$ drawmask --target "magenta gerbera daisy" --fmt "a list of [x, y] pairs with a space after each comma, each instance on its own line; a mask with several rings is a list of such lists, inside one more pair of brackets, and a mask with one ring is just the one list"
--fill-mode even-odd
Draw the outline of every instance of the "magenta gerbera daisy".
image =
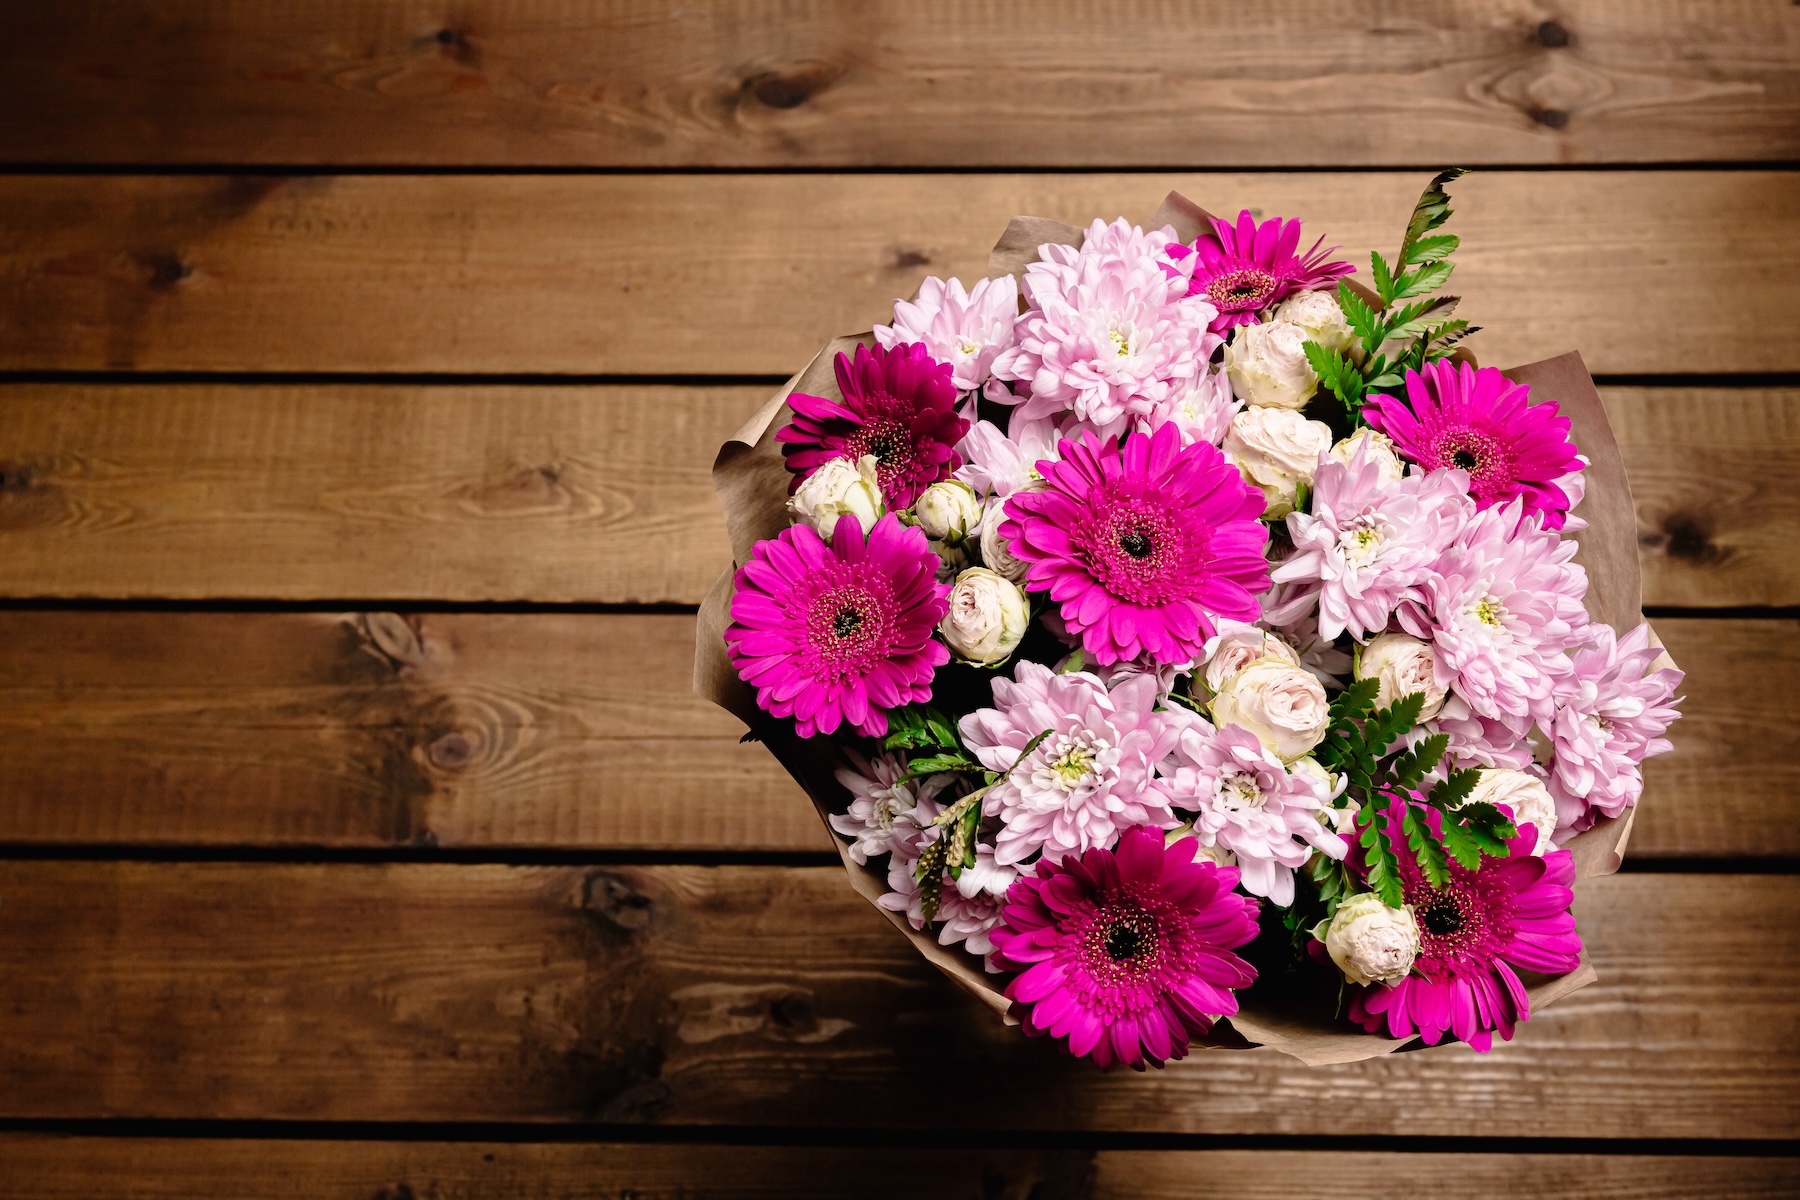
[[1560, 976], [1578, 967], [1582, 946], [1571, 911], [1574, 862], [1568, 850], [1532, 857], [1537, 832], [1527, 825], [1508, 845], [1509, 858], [1484, 860], [1474, 872], [1451, 860], [1447, 885], [1437, 890], [1424, 878], [1410, 853], [1398, 854], [1405, 901], [1413, 910], [1421, 942], [1410, 973], [1396, 984], [1357, 987], [1349, 1012], [1366, 1030], [1404, 1039], [1418, 1034], [1427, 1045], [1436, 1045], [1448, 1033], [1479, 1051], [1490, 1051], [1493, 1031], [1510, 1041], [1516, 1024], [1530, 1019], [1530, 1000], [1517, 970]]
[[1078, 638], [1093, 664], [1104, 665], [1146, 654], [1160, 664], [1184, 663], [1199, 657], [1220, 616], [1251, 621], [1261, 612], [1256, 596], [1268, 587], [1267, 530], [1259, 520], [1266, 501], [1212, 445], [1199, 441], [1183, 449], [1177, 425], [1167, 422], [1153, 434], [1131, 433], [1120, 443], [1100, 444], [1089, 432], [1060, 443], [1061, 462], [1039, 462], [1046, 489], [1016, 492], [1004, 502], [1007, 521], [999, 528], [1015, 558], [1028, 564], [1027, 587], [1049, 592], [1070, 635]]
[[832, 733], [844, 722], [868, 737], [887, 733], [887, 709], [928, 699], [935, 669], [948, 661], [950, 651], [931, 635], [948, 610], [948, 587], [936, 581], [939, 560], [920, 529], [904, 526], [891, 514], [879, 520], [865, 538], [859, 521], [839, 521], [829, 544], [806, 525], [797, 525], [753, 546], [751, 559], [736, 573], [730, 623], [723, 635], [740, 676], [757, 690], [757, 704], [776, 717], [794, 716], [800, 737]]
[[1571, 422], [1553, 401], [1530, 405], [1528, 387], [1508, 380], [1499, 370], [1443, 360], [1426, 364], [1422, 372], [1405, 372], [1406, 401], [1379, 393], [1368, 398], [1362, 411], [1369, 424], [1392, 439], [1403, 455], [1428, 470], [1451, 468], [1469, 472], [1469, 492], [1483, 509], [1521, 498], [1525, 516], [1542, 512], [1544, 528], [1561, 529], [1573, 501], [1562, 481], [1584, 466], [1570, 435]]
[[890, 348], [858, 346], [853, 360], [840, 352], [833, 364], [843, 403], [796, 392], [788, 397], [794, 420], [777, 432], [788, 469], [794, 473], [789, 488], [790, 495], [819, 465], [843, 457], [855, 463], [867, 454], [876, 457], [878, 480], [889, 506], [897, 510], [911, 507], [925, 488], [948, 477], [962, 462], [954, 447], [969, 429], [969, 421], [956, 413], [957, 390], [950, 365], [933, 360], [921, 344], [899, 344]]
[[1239, 872], [1195, 860], [1197, 841], [1186, 837], [1165, 848], [1162, 832], [1140, 827], [1125, 832], [1115, 851], [1097, 848], [1057, 864], [1041, 863], [1034, 877], [1020, 878], [1009, 890], [999, 926], [990, 931], [995, 967], [1020, 973], [1006, 987], [1028, 1034], [1065, 1039], [1069, 1054], [1091, 1057], [1105, 1070], [1123, 1063], [1138, 1070], [1187, 1055], [1190, 1037], [1206, 1035], [1215, 1019], [1238, 1011], [1234, 991], [1255, 979], [1253, 967], [1230, 951], [1257, 936], [1257, 902], [1233, 892]]
[[1258, 224], [1250, 210], [1243, 210], [1234, 223], [1213, 217], [1213, 233], [1196, 238], [1192, 246], [1174, 244], [1164, 251], [1184, 275], [1193, 256], [1189, 295], [1204, 295], [1218, 312], [1210, 327], [1217, 332], [1237, 325], [1257, 323], [1257, 314], [1294, 293], [1319, 289], [1356, 270], [1350, 263], [1327, 259], [1336, 248], [1322, 249], [1322, 238], [1303, 254], [1297, 253], [1301, 230], [1300, 220], [1275, 217]]

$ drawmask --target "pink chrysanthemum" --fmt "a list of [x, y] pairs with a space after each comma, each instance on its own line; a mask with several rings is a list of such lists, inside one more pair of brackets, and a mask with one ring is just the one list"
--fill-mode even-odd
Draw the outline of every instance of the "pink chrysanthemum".
[[1163, 241], [1121, 222], [1110, 228], [1096, 220], [1081, 251], [1052, 243], [1042, 248], [1043, 260], [1028, 266], [1023, 286], [1031, 307], [1017, 323], [1018, 343], [994, 360], [995, 378], [1020, 382], [1030, 389], [1017, 411], [1020, 419], [1061, 419], [1066, 412], [1104, 436], [1116, 436], [1138, 420], [1151, 417], [1207, 370], [1210, 356], [1222, 339], [1207, 329], [1214, 310], [1203, 299], [1185, 296], [1185, 280], [1171, 277], [1155, 255]]
[[1574, 864], [1567, 850], [1531, 857], [1537, 833], [1527, 826], [1508, 844], [1509, 858], [1483, 860], [1475, 872], [1450, 861], [1450, 878], [1443, 890], [1434, 889], [1405, 850], [1398, 855], [1405, 902], [1413, 909], [1420, 933], [1420, 948], [1409, 975], [1396, 984], [1357, 987], [1348, 1013], [1367, 1030], [1401, 1038], [1421, 1035], [1426, 1045], [1436, 1045], [1448, 1033], [1480, 1052], [1490, 1051], [1494, 1030], [1510, 1041], [1517, 1023], [1530, 1020], [1530, 1003], [1518, 970], [1557, 975], [1576, 969], [1582, 948], [1571, 911]]
[[1019, 490], [1042, 481], [1036, 466], [1040, 460], [1055, 460], [1060, 437], [1053, 422], [1046, 419], [1024, 420], [1015, 415], [1007, 432], [987, 421], [977, 421], [957, 447], [965, 463], [954, 473], [957, 479], [968, 484], [981, 498], [1004, 498]]
[[1238, 1011], [1234, 991], [1252, 983], [1255, 970], [1231, 951], [1257, 936], [1256, 901], [1233, 893], [1238, 871], [1195, 861], [1197, 842], [1185, 837], [1166, 849], [1160, 832], [1136, 828], [1122, 836], [1116, 852], [1098, 848], [1057, 865], [1041, 865], [1035, 878], [1020, 879], [1008, 894], [1001, 924], [990, 932], [996, 968], [1023, 972], [1010, 982], [1005, 993], [1020, 1009], [1027, 1034], [1065, 1039], [1069, 1054], [1091, 1057], [1105, 1070], [1123, 1063], [1138, 1070], [1186, 1056], [1190, 1038], [1206, 1035], [1216, 1017]]
[[885, 735], [888, 709], [928, 699], [935, 669], [948, 661], [950, 651], [931, 635], [948, 610], [948, 588], [935, 579], [939, 560], [920, 529], [903, 526], [889, 513], [865, 537], [858, 521], [840, 521], [829, 544], [803, 524], [754, 545], [751, 559], [736, 574], [731, 623], [724, 632], [736, 670], [756, 690], [758, 704], [776, 717], [794, 716], [799, 737], [833, 733], [845, 722], [866, 736]]
[[1100, 446], [1090, 434], [1061, 443], [1062, 462], [1039, 464], [1047, 482], [1046, 490], [1016, 493], [1005, 502], [1006, 523], [999, 528], [1016, 559], [1028, 563], [1027, 587], [1049, 591], [1070, 634], [1078, 637], [1092, 662], [1102, 665], [1147, 654], [1160, 663], [1182, 663], [1198, 657], [1220, 616], [1250, 621], [1261, 612], [1256, 596], [1268, 586], [1267, 531], [1259, 519], [1266, 500], [1212, 445], [1199, 441], [1183, 449], [1178, 428], [1170, 422], [1151, 435], [1132, 433], [1119, 445]]
[[1390, 437], [1403, 455], [1428, 470], [1455, 469], [1469, 472], [1469, 491], [1482, 509], [1520, 499], [1526, 516], [1541, 512], [1545, 528], [1561, 529], [1574, 499], [1562, 481], [1584, 465], [1569, 434], [1571, 423], [1554, 401], [1530, 405], [1528, 387], [1511, 382], [1498, 370], [1442, 360], [1425, 364], [1424, 372], [1405, 372], [1406, 400], [1379, 394], [1369, 397], [1362, 410], [1369, 424]]
[[1649, 625], [1641, 625], [1621, 639], [1609, 625], [1595, 624], [1590, 631], [1592, 640], [1572, 654], [1573, 670], [1548, 730], [1555, 746], [1549, 788], [1557, 803], [1560, 829], [1587, 829], [1600, 814], [1616, 817], [1638, 800], [1643, 784], [1640, 765], [1645, 758], [1670, 751], [1672, 744], [1661, 736], [1678, 716], [1673, 695], [1684, 674], [1674, 667], [1651, 669], [1662, 651], [1649, 641]]
[[1358, 446], [1349, 464], [1330, 461], [1315, 472], [1312, 513], [1296, 512], [1286, 518], [1295, 551], [1271, 573], [1274, 581], [1318, 592], [1319, 633], [1330, 641], [1346, 630], [1362, 641], [1386, 628], [1396, 605], [1412, 596], [1475, 511], [1465, 493], [1466, 477], [1459, 470], [1410, 475], [1383, 487], [1379, 467], [1366, 440]]
[[968, 421], [956, 412], [957, 393], [950, 366], [931, 359], [922, 345], [909, 344], [892, 347], [858, 347], [853, 361], [840, 352], [834, 363], [843, 403], [795, 392], [788, 399], [794, 414], [791, 424], [776, 431], [789, 469], [795, 474], [788, 487], [791, 494], [819, 466], [838, 457], [855, 462], [870, 454], [877, 459], [877, 477], [890, 509], [910, 508], [927, 486], [949, 477], [962, 462], [953, 448], [968, 430]]
[[939, 774], [903, 781], [908, 765], [895, 754], [877, 754], [872, 760], [847, 747], [844, 752], [851, 765], [836, 769], [836, 779], [850, 791], [852, 799], [846, 812], [829, 816], [831, 828], [850, 839], [847, 850], [853, 861], [865, 865], [870, 858], [893, 852], [897, 857], [916, 859], [921, 847], [922, 823], [913, 817], [923, 802], [929, 815], [922, 814], [925, 824], [938, 813], [931, 799], [957, 780], [953, 774]]
[[[1157, 710], [1158, 686], [1154, 676], [1137, 675], [1109, 689], [1096, 675], [1086, 672], [1055, 673], [1038, 663], [1019, 661], [1012, 680], [997, 675], [992, 682], [994, 707], [978, 709], [961, 718], [960, 730], [970, 750], [987, 770], [1010, 773], [984, 797], [983, 812], [1003, 822], [995, 837], [996, 860], [1001, 866], [1022, 862], [1041, 850], [1045, 861], [1113, 844], [1123, 830], [1140, 824], [1168, 828], [1177, 824], [1163, 789], [1153, 779], [1154, 768], [1170, 751], [1177, 731], [1171, 714]], [[1051, 733], [1021, 758], [1033, 738], [1047, 730]]]
[[[991, 849], [979, 846], [977, 867], [964, 870], [957, 880], [944, 879], [933, 921], [938, 927], [938, 943], [947, 946], [962, 944], [972, 954], [987, 955], [993, 950], [989, 932], [1000, 922], [1006, 889], [1005, 885], [996, 892], [975, 884], [979, 879], [1005, 879], [1007, 886], [1020, 875], [1016, 869], [993, 869]], [[905, 915], [913, 928], [923, 931], [926, 927], [922, 892], [915, 874], [915, 860], [904, 860], [896, 853], [890, 861], [887, 879], [889, 890], [876, 900], [879, 907]]]
[[879, 345], [890, 349], [906, 343], [922, 344], [933, 358], [950, 366], [955, 387], [966, 393], [981, 387], [988, 379], [994, 359], [1013, 344], [1018, 310], [1018, 283], [1011, 275], [979, 280], [972, 290], [965, 290], [960, 280], [929, 277], [922, 281], [916, 301], [896, 301], [892, 326], [874, 326], [873, 333]]
[[1316, 774], [1292, 772], [1248, 730], [1233, 724], [1215, 729], [1195, 713], [1171, 713], [1183, 725], [1181, 735], [1162, 770], [1175, 808], [1195, 812], [1194, 829], [1203, 842], [1235, 853], [1245, 890], [1285, 907], [1294, 900], [1294, 869], [1305, 864], [1315, 848], [1333, 859], [1343, 859], [1349, 850], [1345, 842], [1320, 822], [1329, 800], [1329, 791]]
[[1243, 210], [1235, 223], [1213, 218], [1213, 233], [1197, 238], [1192, 247], [1175, 243], [1164, 251], [1182, 274], [1191, 276], [1188, 294], [1202, 296], [1218, 311], [1211, 324], [1214, 331], [1257, 322], [1259, 313], [1294, 293], [1330, 287], [1337, 278], [1355, 272], [1351, 263], [1326, 260], [1335, 247], [1322, 251], [1322, 237], [1304, 254], [1296, 254], [1301, 232], [1301, 221], [1276, 217], [1258, 224], [1250, 210]]
[[1568, 648], [1583, 641], [1588, 618], [1582, 601], [1587, 589], [1586, 571], [1572, 560], [1578, 544], [1521, 516], [1517, 499], [1507, 506], [1478, 512], [1439, 561], [1434, 572], [1420, 586], [1421, 599], [1404, 601], [1396, 611], [1401, 625], [1414, 636], [1434, 643], [1438, 683], [1460, 695], [1475, 714], [1504, 722], [1521, 732], [1533, 721], [1550, 720], [1558, 682], [1569, 674]]

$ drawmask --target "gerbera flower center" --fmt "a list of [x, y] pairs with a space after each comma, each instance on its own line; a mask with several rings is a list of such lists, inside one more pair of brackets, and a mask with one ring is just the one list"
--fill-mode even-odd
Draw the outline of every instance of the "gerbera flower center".
[[1427, 465], [1436, 468], [1454, 468], [1470, 473], [1470, 489], [1478, 498], [1504, 489], [1512, 483], [1516, 474], [1513, 456], [1499, 439], [1473, 426], [1456, 426], [1439, 432], [1429, 449], [1435, 460]]
[[1163, 603], [1181, 593], [1181, 581], [1186, 577], [1184, 539], [1164, 507], [1146, 498], [1120, 497], [1109, 504], [1103, 499], [1074, 540], [1083, 550], [1091, 575], [1113, 596], [1136, 603], [1153, 604]]
[[865, 455], [873, 455], [877, 461], [879, 474], [884, 482], [892, 476], [910, 469], [914, 458], [914, 449], [911, 434], [901, 423], [890, 418], [876, 417], [868, 420], [846, 439], [846, 455], [853, 463]]
[[1122, 534], [1119, 543], [1121, 549], [1132, 558], [1139, 559], [1147, 558], [1151, 554], [1153, 547], [1150, 537], [1142, 531], [1134, 529]]
[[1136, 926], [1122, 923], [1111, 927], [1105, 933], [1104, 946], [1107, 954], [1115, 962], [1120, 962], [1136, 956], [1142, 948], [1143, 940], [1142, 935]]
[[824, 591], [813, 599], [807, 615], [808, 640], [825, 674], [854, 673], [869, 661], [888, 653], [890, 619], [882, 598], [857, 582], [849, 582]]
[[1241, 267], [1213, 277], [1205, 286], [1205, 293], [1220, 312], [1239, 312], [1260, 309], [1275, 289], [1278, 280], [1271, 273], [1254, 267]]
[[1138, 903], [1128, 894], [1120, 894], [1094, 914], [1081, 939], [1083, 964], [1094, 981], [1103, 988], [1141, 983], [1161, 966], [1167, 950], [1156, 916]]
[[1422, 922], [1427, 932], [1433, 936], [1445, 937], [1458, 933], [1463, 927], [1463, 917], [1461, 911], [1452, 903], [1440, 903], [1427, 908], [1422, 915]]
[[853, 636], [863, 625], [863, 614], [855, 607], [845, 607], [838, 612], [832, 623], [833, 633], [840, 639], [847, 639]]

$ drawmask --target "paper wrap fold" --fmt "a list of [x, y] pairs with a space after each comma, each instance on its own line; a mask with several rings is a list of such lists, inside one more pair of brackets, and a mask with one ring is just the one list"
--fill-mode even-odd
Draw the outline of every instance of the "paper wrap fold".
[[[1619, 449], [1591, 377], [1577, 352], [1504, 371], [1511, 380], [1530, 385], [1533, 403], [1554, 399], [1572, 422], [1572, 437], [1589, 460], [1584, 501], [1575, 511], [1589, 526], [1574, 535], [1590, 583], [1585, 604], [1591, 617], [1626, 633], [1643, 619], [1635, 510]], [[756, 542], [775, 537], [786, 527], [787, 472], [774, 433], [791, 419], [786, 400], [793, 391], [841, 400], [832, 368], [836, 354], [874, 340], [867, 332], [835, 339], [752, 416], [719, 450], [712, 475], [726, 518], [736, 565], [744, 563]], [[848, 793], [835, 779], [836, 758], [828, 738], [798, 739], [790, 722], [772, 719], [756, 705], [754, 691], [737, 676], [723, 642], [736, 567], [721, 575], [699, 610], [693, 689], [743, 721], [810, 796], [822, 820], [848, 807]], [[1237, 1049], [1267, 1045], [1312, 1065], [1356, 1061], [1420, 1045], [1360, 1031], [1329, 1011], [1335, 996], [1317, 995], [1272, 998], [1255, 991], [1240, 994], [1240, 1012], [1195, 1048]], [[1010, 1024], [1019, 1023], [1002, 991], [1003, 978], [986, 973], [978, 958], [914, 929], [902, 914], [875, 906], [934, 966]], [[1044, 243], [1081, 244], [1080, 229], [1045, 218], [1014, 217], [991, 253], [988, 276], [1021, 275]], [[1580, 880], [1615, 872], [1622, 860], [1635, 809], [1628, 809], [1620, 818], [1606, 818], [1568, 842]], [[1171, 225], [1184, 242], [1206, 227], [1207, 213], [1173, 192], [1152, 217], [1149, 228]], [[1582, 965], [1566, 975], [1527, 981], [1533, 1012], [1597, 978], [1584, 953]], [[888, 890], [884, 873], [850, 859], [845, 842], [832, 833], [851, 884], [872, 906]]]

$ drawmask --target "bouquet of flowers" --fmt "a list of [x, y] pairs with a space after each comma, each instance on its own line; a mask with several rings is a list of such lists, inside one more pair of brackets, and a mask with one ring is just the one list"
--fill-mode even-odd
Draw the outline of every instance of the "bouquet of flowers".
[[1617, 869], [1646, 757], [1666, 751], [1680, 676], [1641, 617], [1633, 503], [1603, 408], [1578, 355], [1507, 371], [1478, 366], [1461, 341], [1475, 329], [1454, 314], [1447, 170], [1424, 191], [1392, 260], [1372, 255], [1368, 288], [1292, 219], [1218, 218], [1171, 194], [1149, 226], [1014, 219], [975, 286], [933, 278], [870, 334], [834, 341], [722, 450], [714, 472], [739, 560], [702, 607], [696, 688], [742, 717], [808, 791], [837, 836], [853, 882], [947, 974], [1026, 1030], [1105, 1067], [1160, 1065], [1196, 1046], [1272, 1045], [1313, 1063], [1456, 1039], [1484, 1052], [1542, 1005], [1593, 978], [1570, 907], [1576, 878]]

